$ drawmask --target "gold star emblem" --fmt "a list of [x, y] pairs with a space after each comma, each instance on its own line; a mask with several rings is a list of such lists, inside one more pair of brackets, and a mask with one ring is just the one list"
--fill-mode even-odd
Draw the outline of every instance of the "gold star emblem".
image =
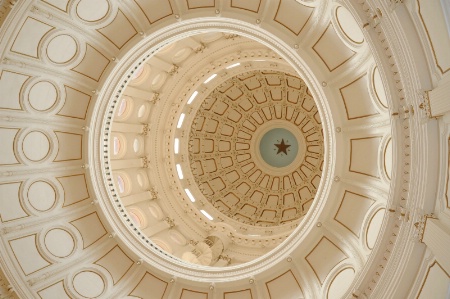
[[287, 149], [292, 145], [285, 144], [284, 139], [282, 139], [281, 143], [277, 144], [273, 144], [278, 148], [277, 155], [281, 153], [285, 153], [283, 154], [287, 155]]

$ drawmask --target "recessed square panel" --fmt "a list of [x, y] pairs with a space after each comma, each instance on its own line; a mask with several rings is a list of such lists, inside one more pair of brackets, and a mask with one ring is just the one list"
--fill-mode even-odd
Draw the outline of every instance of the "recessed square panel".
[[291, 270], [288, 271], [273, 279], [266, 283], [266, 286], [269, 294], [269, 298], [274, 299], [286, 299], [299, 298], [303, 298], [303, 292], [297, 279]]
[[350, 49], [345, 45], [337, 34], [332, 24], [330, 24], [320, 37], [318, 41], [314, 44], [313, 49], [319, 57], [324, 63], [330, 72], [334, 71], [337, 68], [342, 65], [355, 55], [355, 52]]
[[299, 35], [302, 30], [308, 21], [312, 14], [314, 9], [300, 3], [296, 1], [286, 0], [280, 0], [280, 1], [274, 20], [289, 30], [296, 35]]
[[339, 264], [344, 259], [348, 258], [344, 252], [334, 243], [326, 237], [322, 237], [322, 238], [305, 258], [320, 282], [320, 284], [324, 282], [327, 276], [335, 266]]

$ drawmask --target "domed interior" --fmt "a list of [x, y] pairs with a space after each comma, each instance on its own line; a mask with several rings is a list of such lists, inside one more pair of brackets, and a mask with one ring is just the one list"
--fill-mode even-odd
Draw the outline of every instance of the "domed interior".
[[[111, 171], [117, 193], [133, 224], [158, 247], [180, 259], [205, 266], [220, 266], [241, 264], [261, 256], [281, 243], [297, 226], [310, 207], [320, 183], [324, 154], [321, 118], [313, 97], [306, 84], [289, 64], [271, 49], [243, 36], [214, 32], [187, 37], [167, 45], [133, 69], [118, 103], [111, 124], [110, 155]], [[170, 93], [150, 108], [147, 102], [135, 95], [137, 90], [159, 95]], [[146, 156], [150, 165], [147, 171], [139, 168], [125, 167], [128, 158]], [[149, 123], [148, 132], [143, 135], [125, 129], [134, 123]], [[170, 60], [176, 63], [170, 79], [161, 68], [161, 61]], [[204, 75], [194, 86], [184, 80], [195, 72]], [[201, 56], [185, 45], [197, 43]], [[203, 56], [209, 57], [213, 65], [197, 60]], [[151, 146], [165, 141], [166, 146], [157, 148]], [[197, 218], [197, 223], [185, 219], [186, 213], [193, 219]], [[140, 195], [146, 192], [152, 193], [146, 198]], [[235, 242], [236, 237], [246, 241]], [[269, 145], [271, 157], [267, 153]]]
[[11, 298], [255, 299], [276, 298], [447, 298], [450, 268], [448, 251], [450, 236], [449, 167], [450, 109], [448, 98], [450, 77], [449, 4], [438, 0], [391, 1], [371, 0], [345, 1], [311, 0], [95, 0], [0, 1], [0, 297]]

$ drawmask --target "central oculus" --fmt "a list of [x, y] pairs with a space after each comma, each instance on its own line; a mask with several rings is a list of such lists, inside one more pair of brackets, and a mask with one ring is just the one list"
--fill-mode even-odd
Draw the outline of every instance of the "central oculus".
[[284, 128], [275, 128], [266, 132], [261, 139], [259, 146], [259, 150], [262, 158], [270, 166], [279, 168], [287, 166], [291, 164], [295, 159], [298, 153], [299, 148], [297, 139], [293, 133], [288, 130]]

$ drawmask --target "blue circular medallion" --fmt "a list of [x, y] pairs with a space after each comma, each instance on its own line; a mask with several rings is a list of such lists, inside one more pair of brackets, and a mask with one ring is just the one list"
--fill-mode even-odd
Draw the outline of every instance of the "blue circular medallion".
[[287, 166], [292, 163], [295, 159], [298, 153], [299, 148], [297, 139], [289, 130], [282, 128], [274, 128], [265, 133], [260, 141], [259, 148], [261, 156], [266, 163], [271, 166], [279, 168]]

